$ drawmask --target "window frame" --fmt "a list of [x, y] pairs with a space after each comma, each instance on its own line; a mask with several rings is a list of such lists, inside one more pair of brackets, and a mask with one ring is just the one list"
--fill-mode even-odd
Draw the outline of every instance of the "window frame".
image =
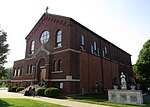
[[57, 67], [59, 67], [57, 65], [57, 61], [55, 59], [53, 62], [53, 72], [57, 71]]
[[18, 66], [17, 71], [18, 69], [17, 76], [20, 76], [20, 68]]
[[81, 40], [81, 44], [84, 48], [85, 44], [85, 37], [82, 33]]
[[21, 67], [20, 70], [20, 76], [22, 76], [23, 72], [23, 67]]
[[33, 65], [30, 65], [30, 69], [29, 74], [32, 74], [33, 70]]
[[56, 47], [61, 47], [62, 45], [62, 30], [58, 30], [56, 34]]
[[27, 66], [27, 70], [26, 74], [30, 74], [30, 65]]
[[40, 42], [43, 46], [44, 45], [49, 41], [50, 36], [50, 32], [48, 30], [44, 30], [46, 31], [43, 31], [40, 37]]
[[91, 51], [91, 53], [94, 54], [93, 47], [93, 45], [91, 45], [91, 49], [90, 47]]
[[62, 67], [61, 69], [62, 60], [60, 59], [57, 64], [57, 71], [61, 71]]
[[98, 42], [94, 41], [94, 47], [93, 45], [94, 51], [97, 51], [97, 43]]
[[30, 46], [30, 53], [33, 54], [34, 54], [35, 46], [35, 41], [33, 39]]
[[15, 77], [17, 72], [17, 69], [15, 67], [13, 76]]

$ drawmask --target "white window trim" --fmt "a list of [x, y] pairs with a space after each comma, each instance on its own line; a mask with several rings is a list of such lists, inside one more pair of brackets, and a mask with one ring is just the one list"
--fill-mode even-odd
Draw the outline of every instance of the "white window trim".
[[64, 71], [53, 71], [50, 73], [62, 73]]

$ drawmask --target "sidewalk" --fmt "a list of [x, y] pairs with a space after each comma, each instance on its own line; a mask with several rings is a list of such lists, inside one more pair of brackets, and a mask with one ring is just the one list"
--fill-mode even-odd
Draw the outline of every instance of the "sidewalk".
[[46, 102], [51, 103], [62, 105], [70, 107], [111, 107], [109, 106], [100, 105], [92, 104], [84, 103], [71, 101], [66, 99], [56, 99], [52, 98], [42, 97], [37, 96], [35, 97], [29, 96], [25, 96], [22, 94], [10, 92], [7, 92], [7, 89], [0, 89], [0, 98], [25, 98], [35, 100]]

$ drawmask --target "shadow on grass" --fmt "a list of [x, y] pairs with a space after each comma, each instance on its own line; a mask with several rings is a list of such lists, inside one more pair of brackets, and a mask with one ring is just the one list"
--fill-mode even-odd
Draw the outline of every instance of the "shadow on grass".
[[0, 100], [0, 107], [24, 107], [22, 106], [16, 106], [12, 104], [10, 104], [7, 102], [1, 99]]
[[64, 96], [60, 96], [59, 100], [60, 99], [69, 99], [74, 101], [88, 103], [101, 105], [105, 105], [115, 107], [150, 107], [150, 102], [148, 98], [148, 100], [144, 100], [144, 104], [146, 105], [140, 106], [136, 105], [124, 104], [120, 104], [108, 102], [108, 98], [106, 94], [102, 94], [104, 95], [76, 95]]
[[0, 100], [0, 107], [9, 107], [13, 105], [10, 105], [10, 104], [6, 102], [1, 99]]
[[69, 95], [65, 96], [59, 96], [58, 99], [68, 99], [81, 100], [89, 100], [92, 101], [90, 100], [94, 101], [98, 101], [96, 102], [103, 101], [107, 101], [107, 95]]

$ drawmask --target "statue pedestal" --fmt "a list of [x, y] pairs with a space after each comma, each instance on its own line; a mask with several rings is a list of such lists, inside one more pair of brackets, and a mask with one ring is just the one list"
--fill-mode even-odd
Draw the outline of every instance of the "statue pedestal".
[[143, 96], [141, 90], [114, 90], [110, 89], [109, 91], [108, 89], [108, 98], [109, 102], [117, 103], [128, 104], [142, 105], [143, 103]]

